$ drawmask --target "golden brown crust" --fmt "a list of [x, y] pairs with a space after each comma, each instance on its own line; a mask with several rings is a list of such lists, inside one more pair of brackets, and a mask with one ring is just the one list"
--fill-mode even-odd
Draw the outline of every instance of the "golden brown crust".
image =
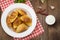
[[23, 23], [19, 25], [16, 30], [17, 33], [22, 32], [28, 29], [28, 27]]
[[26, 12], [20, 9], [16, 9], [14, 10], [8, 15], [6, 20], [7, 24], [9, 27], [10, 29], [11, 27], [13, 31], [18, 33], [23, 32], [29, 28], [27, 27], [32, 25], [32, 19], [28, 16]]
[[18, 28], [16, 27], [22, 23], [22, 22], [19, 17], [13, 22], [13, 28]]
[[21, 15], [26, 15], [26, 12], [20, 9], [17, 9], [18, 13]]
[[23, 21], [23, 22], [29, 26], [33, 25], [32, 24], [32, 19], [27, 15], [25, 15], [19, 18]]

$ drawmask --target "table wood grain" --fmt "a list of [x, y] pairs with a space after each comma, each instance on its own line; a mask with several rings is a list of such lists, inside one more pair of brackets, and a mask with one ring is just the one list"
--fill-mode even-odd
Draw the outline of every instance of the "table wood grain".
[[[50, 26], [45, 23], [45, 19], [46, 17], [47, 16], [36, 13], [45, 31], [43, 34], [31, 39], [32, 40], [60, 40], [60, 0], [46, 0], [44, 4], [43, 4], [38, 0], [30, 0], [32, 4], [35, 11], [36, 12], [37, 11], [39, 6], [42, 6], [42, 9], [46, 9], [44, 13], [51, 14], [49, 15], [54, 15], [56, 19], [56, 23], [54, 25]], [[13, 38], [7, 35], [3, 30], [1, 24], [1, 12], [0, 14], [0, 40], [13, 40]], [[55, 6], [55, 9], [53, 11], [50, 7], [51, 5]]]

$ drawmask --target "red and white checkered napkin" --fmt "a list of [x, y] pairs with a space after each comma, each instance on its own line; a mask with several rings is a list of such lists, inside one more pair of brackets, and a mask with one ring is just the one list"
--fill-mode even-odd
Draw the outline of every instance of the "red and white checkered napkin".
[[[14, 40], [30, 40], [30, 39], [42, 34], [44, 31], [44, 30], [37, 17], [37, 22], [35, 30], [29, 35], [23, 38], [14, 38]], [[15, 2], [12, 0], [7, 0], [9, 1], [4, 0], [0, 0], [0, 6], [3, 12], [5, 9], [6, 8], [11, 4]], [[28, 5], [33, 8], [29, 0], [25, 3]]]

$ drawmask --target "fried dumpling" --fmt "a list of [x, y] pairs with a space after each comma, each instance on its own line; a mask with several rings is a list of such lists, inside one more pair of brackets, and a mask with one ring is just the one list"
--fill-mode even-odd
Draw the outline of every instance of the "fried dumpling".
[[19, 17], [13, 22], [13, 28], [17, 28], [18, 26], [18, 24], [19, 26], [22, 22]]
[[21, 15], [25, 15], [26, 13], [26, 12], [20, 9], [17, 9], [18, 13]]
[[9, 19], [9, 18], [8, 16], [6, 22], [9, 27], [12, 27], [12, 25]]
[[17, 18], [18, 14], [16, 11], [14, 11], [9, 15], [8, 16], [11, 23]]
[[23, 23], [19, 25], [16, 30], [17, 33], [22, 32], [28, 29], [28, 27]]
[[27, 15], [23, 15], [25, 16], [21, 16], [20, 18], [26, 25], [31, 26], [32, 24], [32, 19]]

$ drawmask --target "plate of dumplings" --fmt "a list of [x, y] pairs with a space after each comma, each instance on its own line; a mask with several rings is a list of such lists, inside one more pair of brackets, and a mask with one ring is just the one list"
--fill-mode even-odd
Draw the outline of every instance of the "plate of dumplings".
[[37, 20], [36, 19], [36, 15], [33, 9], [27, 5], [22, 3], [17, 3], [13, 4], [6, 8], [2, 14], [1, 19], [1, 24], [3, 29], [9, 36], [14, 37], [20, 38], [23, 37], [30, 35], [34, 30], [36, 26]]

